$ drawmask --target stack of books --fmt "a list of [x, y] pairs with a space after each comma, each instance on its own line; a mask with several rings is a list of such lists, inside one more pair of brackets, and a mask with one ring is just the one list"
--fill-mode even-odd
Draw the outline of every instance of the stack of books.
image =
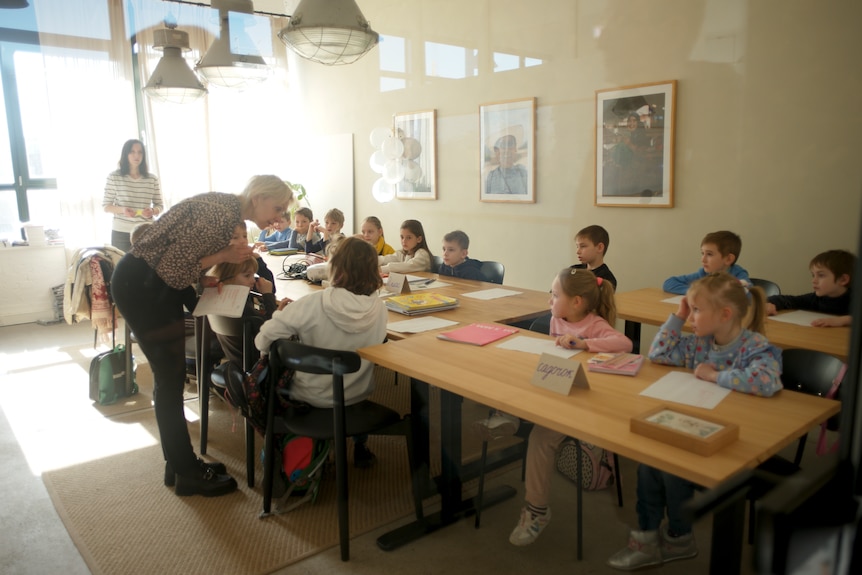
[[639, 372], [644, 360], [644, 356], [638, 354], [628, 353], [598, 353], [588, 360], [587, 367], [588, 371], [595, 372], [626, 375], [633, 376]]
[[455, 308], [459, 305], [458, 299], [434, 293], [422, 293], [420, 294], [414, 294], [395, 296], [387, 299], [385, 303], [389, 310], [409, 316], [442, 311]]

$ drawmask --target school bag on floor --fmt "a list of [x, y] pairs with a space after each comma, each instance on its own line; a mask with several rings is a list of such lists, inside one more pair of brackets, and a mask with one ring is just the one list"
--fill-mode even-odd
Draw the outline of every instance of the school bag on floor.
[[136, 367], [134, 356], [131, 357], [131, 376], [127, 378], [126, 369], [126, 349], [124, 344], [117, 345], [115, 339], [115, 328], [112, 332], [112, 349], [98, 354], [91, 361], [89, 369], [89, 395], [90, 399], [97, 402], [101, 405], [110, 405], [122, 398], [138, 394], [138, 386], [136, 382]]
[[[576, 483], [580, 482], [582, 489], [587, 490], [599, 490], [607, 488], [614, 483], [614, 462], [613, 453], [591, 444], [568, 437], [562, 444], [555, 458], [556, 469], [565, 477], [571, 481]], [[578, 453], [577, 443], [580, 443], [582, 477], [578, 477], [577, 461]]]

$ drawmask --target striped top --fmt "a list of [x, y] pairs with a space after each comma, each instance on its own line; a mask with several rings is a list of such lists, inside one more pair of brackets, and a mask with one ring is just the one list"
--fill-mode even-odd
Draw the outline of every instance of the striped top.
[[[103, 201], [103, 208], [112, 205], [132, 208], [136, 210], [148, 208], [157, 209], [162, 212], [164, 208], [160, 187], [159, 179], [153, 174], [135, 179], [128, 175], [123, 177], [118, 170], [108, 174]], [[112, 229], [119, 232], [129, 233], [139, 224], [151, 220], [140, 216], [129, 217], [123, 214], [114, 214]]]

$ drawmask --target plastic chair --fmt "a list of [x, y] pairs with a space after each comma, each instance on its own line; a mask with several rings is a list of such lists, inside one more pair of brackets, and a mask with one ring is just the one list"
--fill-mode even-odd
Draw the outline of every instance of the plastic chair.
[[432, 255], [431, 257], [432, 261], [431, 266], [432, 266], [430, 272], [433, 273], [439, 273], [440, 266], [443, 264], [443, 258], [440, 256]]
[[[287, 432], [317, 439], [332, 440], [334, 444], [340, 549], [343, 562], [349, 560], [349, 536], [346, 437], [361, 435], [404, 435], [407, 441], [415, 509], [417, 520], [422, 520], [423, 514], [417, 463], [415, 459], [409, 414], [403, 417], [393, 410], [368, 399], [346, 407], [344, 397], [344, 375], [358, 371], [360, 367], [360, 356], [355, 352], [312, 347], [292, 340], [282, 339], [274, 342], [270, 348], [269, 383], [265, 445], [262, 517], [270, 516], [271, 512], [275, 454], [274, 435]], [[314, 374], [332, 374], [334, 408], [288, 408], [284, 416], [276, 417], [275, 411], [277, 380], [285, 369]]]
[[[245, 373], [250, 372], [260, 355], [254, 344], [254, 339], [264, 321], [261, 317], [232, 318], [215, 315], [208, 315], [204, 318], [202, 344], [202, 370], [209, 373], [203, 373], [198, 382], [199, 394], [201, 446], [201, 454], [205, 454], [208, 436], [208, 415], [210, 383], [223, 389], [226, 387], [225, 377], [244, 377]], [[209, 346], [207, 341], [209, 330], [218, 335], [242, 338], [242, 360], [241, 371], [231, 370], [212, 369], [211, 364], [207, 359]], [[245, 425], [247, 481], [249, 487], [254, 487], [255, 451], [255, 431], [247, 419]]]
[[498, 262], [492, 261], [484, 261], [481, 265], [480, 272], [487, 282], [498, 284], [503, 284], [505, 269], [504, 265]]
[[780, 295], [780, 289], [778, 285], [774, 282], [768, 280], [756, 278], [750, 278], [752, 285], [760, 287], [763, 289], [767, 298], [776, 295]]
[[[782, 352], [782, 371], [781, 378], [784, 389], [825, 397], [831, 389], [834, 381], [841, 373], [844, 364], [841, 360], [824, 352], [802, 349], [787, 349]], [[780, 456], [776, 455], [760, 464], [757, 469], [778, 476], [789, 476], [799, 471], [807, 439], [807, 433], [799, 439], [795, 456], [792, 462]], [[749, 493], [749, 543], [753, 544], [755, 521], [755, 501], [766, 493], [761, 489], [752, 489]], [[827, 421], [827, 429], [838, 431], [839, 414]]]

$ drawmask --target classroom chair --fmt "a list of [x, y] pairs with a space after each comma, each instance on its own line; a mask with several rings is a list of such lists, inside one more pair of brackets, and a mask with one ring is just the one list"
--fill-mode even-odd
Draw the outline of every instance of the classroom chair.
[[[423, 510], [409, 415], [402, 417], [394, 410], [369, 400], [346, 406], [344, 396], [344, 376], [360, 369], [360, 356], [355, 352], [317, 348], [287, 339], [274, 341], [270, 349], [264, 467], [262, 518], [271, 514], [275, 453], [275, 435], [287, 432], [316, 439], [331, 440], [334, 444], [340, 551], [342, 561], [349, 561], [349, 537], [346, 438], [361, 435], [402, 435], [406, 438], [416, 517], [418, 521], [423, 519]], [[278, 379], [285, 369], [292, 369], [298, 372], [317, 374], [331, 374], [334, 408], [290, 408], [280, 417], [275, 417], [275, 408]]]
[[[260, 355], [254, 344], [254, 338], [263, 322], [261, 317], [232, 318], [218, 315], [206, 315], [203, 322], [201, 353], [201, 376], [198, 380], [200, 416], [201, 454], [205, 454], [208, 437], [208, 415], [210, 391], [210, 382], [222, 389], [226, 389], [228, 377], [244, 377], [245, 373], [250, 372]], [[213, 369], [212, 364], [207, 355], [211, 348], [208, 341], [210, 331], [218, 335], [242, 338], [242, 366], [236, 366], [230, 362]], [[254, 487], [255, 447], [255, 433], [249, 421], [245, 420], [247, 479], [248, 487]]]
[[[835, 384], [840, 384], [845, 372], [844, 363], [839, 359], [824, 352], [802, 349], [787, 349], [782, 351], [782, 368], [781, 381], [785, 389], [824, 397], [828, 395]], [[795, 456], [792, 462], [778, 455], [773, 456], [759, 465], [757, 469], [778, 476], [789, 476], [799, 471], [807, 437], [806, 433], [799, 440]], [[748, 542], [753, 545], [755, 523], [755, 501], [765, 494], [765, 489], [752, 488], [748, 495], [749, 503], [749, 521]], [[838, 431], [839, 414], [826, 421], [826, 428], [833, 431]], [[839, 385], [834, 396], [838, 400]]]
[[768, 280], [756, 278], [750, 278], [752, 285], [760, 287], [763, 289], [767, 298], [776, 295], [780, 295], [780, 289], [778, 285], [774, 282]]
[[498, 262], [492, 261], [484, 261], [481, 265], [480, 272], [487, 282], [498, 284], [503, 284], [505, 269], [504, 265]]

